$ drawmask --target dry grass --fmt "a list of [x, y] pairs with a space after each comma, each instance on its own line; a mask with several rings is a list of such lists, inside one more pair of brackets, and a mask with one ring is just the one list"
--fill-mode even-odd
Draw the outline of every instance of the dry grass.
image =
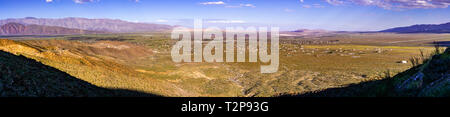
[[[335, 87], [341, 87], [349, 84], [380, 79], [379, 74], [389, 69], [393, 75], [409, 68], [411, 64], [402, 64], [398, 62], [420, 54], [420, 50], [431, 53], [432, 47], [399, 46], [386, 44], [387, 40], [373, 41], [377, 38], [398, 38], [397, 42], [406, 39], [406, 35], [359, 35], [324, 37], [323, 40], [332, 40], [341, 39], [341, 43], [329, 45], [302, 45], [287, 43], [281, 44], [280, 67], [278, 73], [268, 74], [261, 74], [259, 70], [261, 63], [175, 63], [171, 61], [170, 50], [175, 41], [168, 39], [168, 33], [152, 33], [151, 34], [115, 35], [103, 35], [83, 36], [76, 41], [50, 40], [15, 41], [5, 40], [0, 41], [0, 49], [13, 53], [23, 55], [59, 69], [81, 79], [102, 87], [132, 89], [167, 96], [273, 96], [279, 94], [301, 93]], [[98, 41], [105, 38], [112, 39], [118, 39], [125, 42], [113, 41]], [[417, 35], [413, 38], [421, 38], [424, 36]], [[368, 40], [357, 40], [359, 38]]]

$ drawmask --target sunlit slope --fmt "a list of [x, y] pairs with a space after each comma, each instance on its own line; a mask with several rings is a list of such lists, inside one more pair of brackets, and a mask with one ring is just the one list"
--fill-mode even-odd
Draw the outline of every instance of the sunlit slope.
[[[42, 42], [42, 46], [37, 46], [31, 45], [40, 42], [33, 42], [25, 43], [8, 40], [0, 40], [0, 49], [17, 55], [22, 55], [36, 60], [45, 64], [56, 68], [80, 79], [101, 87], [114, 88], [118, 88], [135, 90], [159, 93], [164, 92], [175, 92], [170, 85], [161, 80], [151, 79], [142, 79], [137, 72], [123, 65], [108, 60], [107, 57], [115, 57], [105, 55], [103, 54], [113, 54], [116, 50], [109, 48], [108, 50], [101, 47], [87, 46], [89, 45], [84, 46], [80, 45], [82, 43], [60, 41], [54, 40], [46, 42]], [[94, 54], [99, 51], [106, 51], [94, 56], [90, 56], [90, 54]], [[105, 57], [95, 57], [104, 55]], [[59, 44], [62, 46], [54, 46]], [[98, 46], [102, 46], [102, 44], [98, 44]], [[58, 48], [60, 47], [66, 47], [64, 48]]]
[[[169, 57], [162, 61], [151, 61], [161, 56], [156, 57], [153, 55], [155, 51], [139, 45], [125, 42], [113, 41], [80, 42], [76, 41], [52, 40], [16, 41], [6, 40], [0, 40], [0, 49], [9, 52], [19, 55], [23, 55], [30, 58], [37, 60], [47, 65], [54, 67], [70, 74], [80, 79], [101, 87], [128, 89], [166, 96], [239, 96], [241, 88], [227, 79], [226, 75], [231, 75], [231, 72], [226, 73], [221, 70], [214, 72], [214, 69], [221, 69], [220, 64], [189, 65], [178, 66], [171, 62]], [[208, 69], [209, 73], [202, 72]], [[209, 75], [212, 73], [218, 75]]]
[[411, 64], [399, 63], [419, 54], [419, 50], [426, 52], [432, 51], [432, 47], [410, 47], [366, 45], [354, 45], [350, 43], [338, 44], [323, 44], [317, 45], [299, 44], [282, 38], [280, 46], [280, 66], [278, 72], [270, 74], [260, 74], [261, 63], [209, 63], [205, 62], [199, 63], [174, 63], [169, 52], [176, 40], [167, 39], [171, 36], [164, 33], [149, 33], [151, 34], [85, 35], [75, 35], [58, 38], [66, 40], [28, 40], [17, 41], [3, 40], [0, 49], [40, 61], [47, 65], [54, 67], [95, 85], [103, 87], [129, 89], [167, 96], [224, 96], [228, 97], [243, 96], [253, 96], [262, 97], [275, 96], [279, 94], [296, 94], [332, 88], [341, 87], [351, 84], [382, 79], [383, 72], [390, 70], [392, 75], [410, 68]]
[[18, 56], [4, 51], [0, 51], [0, 96], [3, 97], [72, 97], [97, 97], [120, 96], [155, 96], [155, 95], [137, 92], [136, 91], [113, 89], [109, 89], [98, 87], [89, 83], [74, 77], [66, 73], [52, 67], [43, 64], [32, 59], [29, 59], [23, 56]]

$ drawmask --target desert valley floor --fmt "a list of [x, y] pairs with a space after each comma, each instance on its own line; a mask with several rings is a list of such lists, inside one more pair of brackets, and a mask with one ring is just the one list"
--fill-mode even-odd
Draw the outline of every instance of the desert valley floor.
[[411, 58], [421, 56], [421, 51], [425, 56], [432, 53], [434, 49], [433, 44], [437, 43], [444, 45], [450, 43], [450, 34], [405, 34], [383, 33], [340, 33], [323, 35], [307, 36], [292, 33], [282, 34], [280, 40], [280, 66], [278, 72], [270, 74], [261, 74], [259, 70], [260, 63], [175, 63], [171, 61], [170, 50], [176, 40], [170, 40], [170, 33], [159, 32], [159, 33], [125, 34], [99, 34], [77, 35], [45, 36], [2, 36], [0, 42], [0, 50], [34, 59], [46, 65], [56, 68], [77, 78], [97, 86], [107, 88], [132, 90], [164, 96], [177, 96], [240, 97], [264, 97], [277, 96], [283, 94], [299, 94], [323, 90], [329, 88], [343, 87], [352, 84], [383, 79], [387, 75], [391, 76], [404, 71], [412, 67]]

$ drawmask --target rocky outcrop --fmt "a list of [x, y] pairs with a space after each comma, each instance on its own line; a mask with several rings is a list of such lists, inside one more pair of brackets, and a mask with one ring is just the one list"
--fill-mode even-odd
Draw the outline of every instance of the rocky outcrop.
[[25, 32], [25, 25], [20, 24], [16, 23], [9, 23], [7, 24], [6, 24], [0, 27], [0, 32], [1, 30], [0, 34], [19, 34]]

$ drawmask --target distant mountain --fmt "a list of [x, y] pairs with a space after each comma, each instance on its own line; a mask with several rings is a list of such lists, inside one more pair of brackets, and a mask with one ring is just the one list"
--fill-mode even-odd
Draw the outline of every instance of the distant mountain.
[[389, 29], [381, 31], [379, 32], [386, 32], [403, 33], [450, 33], [450, 23], [446, 23], [444, 24], [436, 24], [438, 25], [432, 24], [426, 24], [416, 25], [405, 27], [401, 27]]
[[30, 25], [26, 25], [18, 23], [8, 23], [1, 26], [0, 27], [0, 35], [54, 35], [73, 34], [89, 34], [104, 33], [106, 32], [94, 31], [90, 31], [77, 29], [73, 29], [60, 27], [53, 26], [49, 26], [33, 25], [35, 24]]
[[312, 30], [310, 29], [298, 29], [298, 30], [283, 32], [280, 33], [280, 36], [295, 37], [300, 37], [313, 38], [327, 36], [332, 36], [340, 33], [344, 33], [346, 32], [332, 31], [325, 30], [319, 29]]
[[113, 19], [98, 19], [76, 18], [72, 18], [74, 17], [69, 18], [55, 19], [42, 18], [26, 17], [27, 18], [10, 19], [0, 20], [0, 25], [2, 25], [13, 22], [28, 25], [32, 24], [37, 25], [51, 26], [55, 26], [67, 28], [87, 30], [95, 31], [118, 32], [125, 33], [140, 32], [144, 32], [163, 31], [172, 29], [172, 26], [168, 25], [159, 24], [143, 23], [136, 23]]
[[292, 32], [307, 33], [323, 33], [332, 32], [330, 31], [319, 29], [315, 30], [307, 29], [300, 29], [298, 30], [292, 31]]

